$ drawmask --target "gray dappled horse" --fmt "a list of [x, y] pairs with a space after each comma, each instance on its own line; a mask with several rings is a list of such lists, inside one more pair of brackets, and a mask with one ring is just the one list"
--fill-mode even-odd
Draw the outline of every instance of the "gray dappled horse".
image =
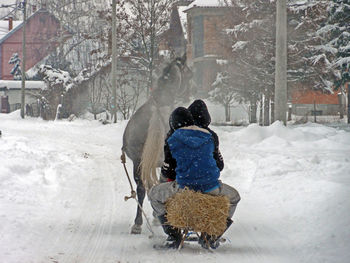
[[[163, 158], [163, 151], [165, 136], [169, 129], [168, 119], [172, 110], [174, 109], [176, 100], [188, 94], [189, 82], [192, 77], [192, 73], [186, 64], [186, 56], [174, 59], [164, 68], [161, 76], [159, 77], [156, 88], [152, 92], [150, 98], [136, 111], [129, 121], [125, 129], [123, 136], [123, 144], [122, 151], [133, 161], [133, 173], [137, 188], [136, 188], [138, 203], [142, 206], [145, 195], [145, 191], [158, 182], [155, 169], [161, 165]], [[131, 230], [133, 234], [141, 234], [141, 226], [143, 221], [141, 208], [137, 205], [137, 212], [135, 220]]]

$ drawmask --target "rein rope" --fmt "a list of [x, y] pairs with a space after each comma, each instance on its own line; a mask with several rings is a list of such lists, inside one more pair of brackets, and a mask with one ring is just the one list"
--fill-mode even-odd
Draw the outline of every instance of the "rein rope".
[[138, 206], [142, 212], [146, 220], [146, 225], [152, 235], [149, 237], [153, 237], [154, 236], [154, 232], [152, 228], [148, 218], [145, 212], [142, 207], [137, 198], [136, 192], [133, 187], [128, 171], [126, 165], [126, 158], [125, 153], [126, 152], [122, 151], [121, 159], [121, 163], [122, 163], [126, 174], [130, 185], [131, 190], [131, 194], [130, 196], [126, 196], [124, 197], [124, 201], [126, 201], [132, 198], [136, 201]]

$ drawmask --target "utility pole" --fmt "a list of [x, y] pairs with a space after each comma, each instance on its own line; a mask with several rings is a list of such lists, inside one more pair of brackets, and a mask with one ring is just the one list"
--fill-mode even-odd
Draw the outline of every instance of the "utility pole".
[[25, 78], [26, 50], [26, 35], [25, 31], [26, 23], [26, 0], [23, 0], [22, 4], [23, 12], [23, 18], [22, 37], [22, 69], [21, 74], [22, 72], [21, 83], [21, 112], [20, 110], [21, 118], [24, 119], [25, 117]]
[[344, 85], [348, 85], [348, 113], [347, 111], [348, 119], [348, 123], [350, 123], [350, 82], [349, 82], [346, 84]]
[[112, 117], [114, 117], [114, 123], [118, 122], [117, 121], [116, 99], [116, 80], [117, 60], [116, 56], [117, 51], [116, 38], [116, 0], [112, 0], [112, 106], [111, 104], [112, 110]]
[[276, 3], [276, 49], [275, 76], [275, 120], [283, 121], [284, 125], [286, 125], [287, 99], [287, 19], [286, 0], [277, 0]]

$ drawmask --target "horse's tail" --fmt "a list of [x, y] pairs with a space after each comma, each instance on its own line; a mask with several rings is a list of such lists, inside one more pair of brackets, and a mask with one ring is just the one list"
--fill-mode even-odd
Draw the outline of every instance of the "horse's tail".
[[146, 141], [145, 142], [141, 158], [141, 176], [145, 189], [148, 191], [153, 185], [158, 184], [158, 179], [156, 173], [156, 167], [159, 167], [159, 163], [163, 157], [163, 152], [165, 136], [165, 128], [162, 122], [160, 113], [156, 110], [154, 110], [151, 118], [149, 124]]

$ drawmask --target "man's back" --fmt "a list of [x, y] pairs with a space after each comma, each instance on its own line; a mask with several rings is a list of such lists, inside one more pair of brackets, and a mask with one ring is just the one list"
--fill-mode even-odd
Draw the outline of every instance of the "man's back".
[[167, 141], [172, 155], [176, 160], [177, 164], [176, 171], [176, 180], [180, 187], [181, 188], [188, 187], [193, 190], [205, 192], [215, 189], [219, 184], [218, 180], [220, 173], [215, 160], [213, 156], [214, 146], [213, 138], [209, 131], [196, 126], [188, 126], [177, 130], [171, 135]]

